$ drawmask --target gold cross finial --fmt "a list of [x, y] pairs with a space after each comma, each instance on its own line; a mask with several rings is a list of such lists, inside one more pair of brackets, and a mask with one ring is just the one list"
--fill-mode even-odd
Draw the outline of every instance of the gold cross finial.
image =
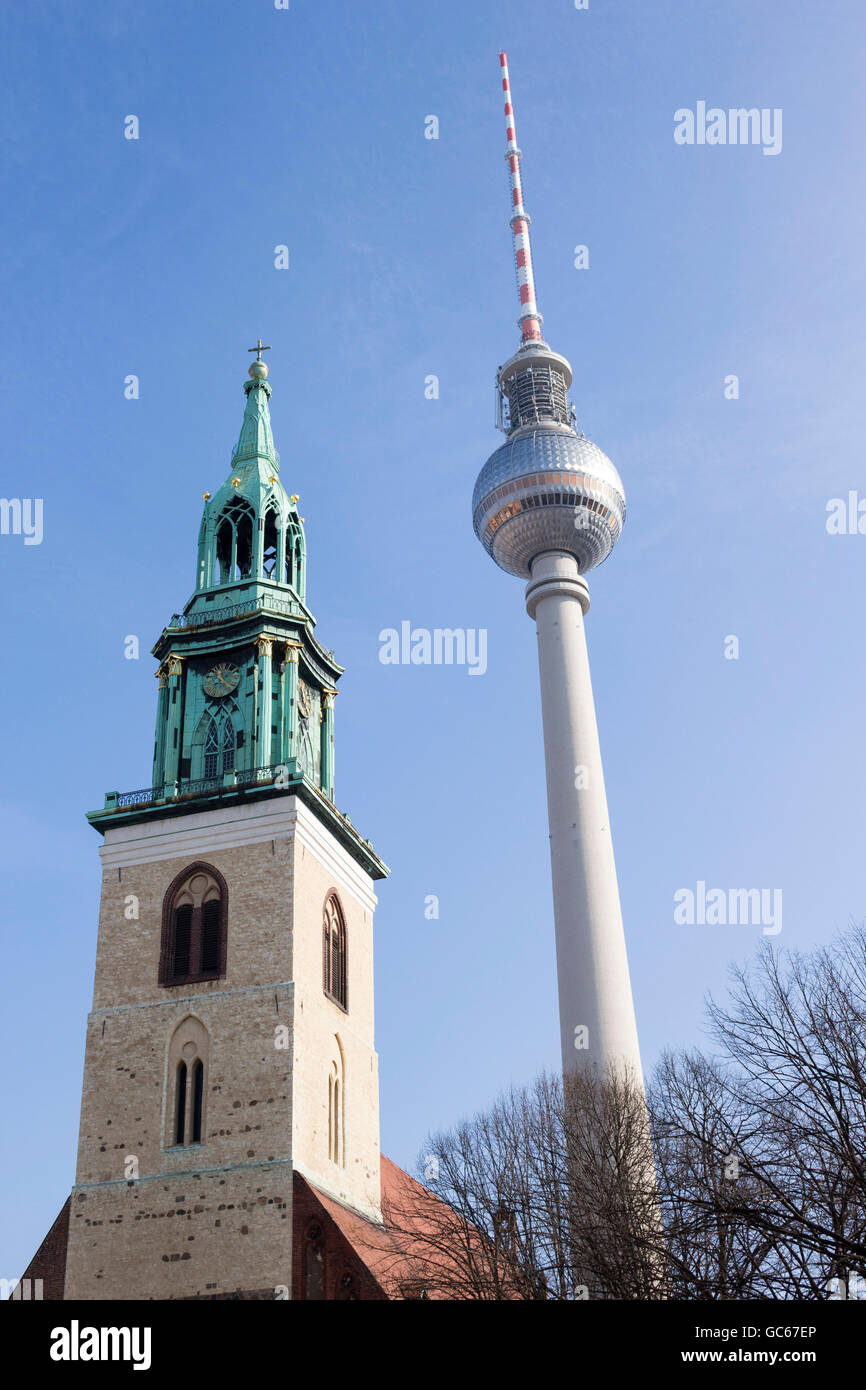
[[259, 363], [262, 359], [261, 355], [263, 351], [272, 350], [270, 346], [263, 346], [261, 338], [258, 339], [257, 347], [248, 348], [248, 352], [257, 352], [257, 360]]

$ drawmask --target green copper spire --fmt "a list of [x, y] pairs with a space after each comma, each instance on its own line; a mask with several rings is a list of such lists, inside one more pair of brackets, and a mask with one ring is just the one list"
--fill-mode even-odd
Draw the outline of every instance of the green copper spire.
[[[196, 591], [208, 591], [208, 602], [223, 598], [229, 604], [247, 596], [249, 582], [290, 589], [301, 603], [305, 602], [306, 558], [302, 519], [297, 512], [297, 495], [288, 496], [279, 478], [279, 455], [275, 448], [270, 419], [268, 369], [260, 354], [268, 349], [258, 340], [257, 357], [249, 369], [250, 380], [245, 382], [246, 404], [238, 442], [232, 453], [229, 475], [214, 495], [204, 494], [205, 506], [199, 538]], [[242, 593], [228, 592], [242, 584]]]
[[175, 613], [151, 650], [159, 663], [152, 786], [128, 793], [108, 792], [104, 809], [89, 819], [102, 832], [111, 825], [245, 804], [272, 796], [299, 796], [371, 877], [381, 877], [388, 871], [334, 803], [334, 703], [342, 666], [315, 638], [316, 619], [306, 604], [306, 541], [296, 493], [289, 495], [280, 480], [269, 413], [270, 385], [262, 352], [269, 350], [259, 341], [245, 386], [246, 400], [240, 435], [223, 482], [213, 493], [206, 491], [199, 535], [195, 590], [180, 613]]
[[260, 338], [257, 348], [247, 349], [258, 353], [257, 359], [249, 368], [250, 382], [244, 384], [247, 400], [239, 440], [232, 456], [232, 463], [236, 464], [249, 459], [260, 459], [270, 465], [274, 471], [279, 471], [279, 458], [274, 445], [268, 402], [271, 394], [271, 388], [267, 381], [268, 367], [262, 360], [261, 353], [270, 349], [263, 346]]

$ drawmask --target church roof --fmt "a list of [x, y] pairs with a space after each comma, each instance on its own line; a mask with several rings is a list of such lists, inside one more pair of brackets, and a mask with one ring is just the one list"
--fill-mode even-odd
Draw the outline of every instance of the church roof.
[[381, 1158], [382, 1224], [376, 1223], [328, 1195], [308, 1179], [302, 1179], [380, 1289], [382, 1297], [391, 1300], [427, 1298], [433, 1300], [471, 1298], [468, 1270], [473, 1264], [484, 1265], [483, 1236], [439, 1197], [382, 1154]]

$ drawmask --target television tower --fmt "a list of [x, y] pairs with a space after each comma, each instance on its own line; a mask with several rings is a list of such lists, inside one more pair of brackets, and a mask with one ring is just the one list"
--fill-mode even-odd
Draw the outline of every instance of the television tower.
[[475, 533], [499, 567], [526, 580], [526, 608], [537, 629], [548, 803], [563, 1071], [590, 1062], [603, 1073], [612, 1064], [641, 1080], [640, 1057], [584, 628], [590, 597], [584, 574], [608, 557], [621, 532], [626, 510], [623, 486], [616, 468], [602, 451], [577, 430], [568, 392], [573, 377], [569, 362], [545, 343], [535, 293], [528, 215], [523, 204], [520, 164], [506, 53], [500, 54], [512, 196], [511, 222], [520, 304], [521, 346], [497, 372], [498, 423], [508, 437], [481, 468], [472, 497]]

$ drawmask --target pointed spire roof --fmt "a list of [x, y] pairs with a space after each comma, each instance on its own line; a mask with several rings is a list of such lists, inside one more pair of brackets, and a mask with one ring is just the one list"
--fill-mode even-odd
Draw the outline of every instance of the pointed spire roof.
[[258, 356], [249, 369], [250, 381], [243, 384], [247, 399], [239, 439], [232, 456], [232, 466], [246, 460], [260, 459], [279, 471], [279, 457], [274, 445], [268, 402], [271, 394], [271, 388], [267, 380], [268, 368], [261, 358], [261, 353], [264, 349], [259, 339], [258, 349], [249, 349], [258, 352]]
[[260, 354], [266, 349], [259, 343], [257, 358], [249, 369], [250, 379], [244, 382], [246, 402], [238, 441], [232, 453], [228, 477], [214, 495], [206, 494], [203, 526], [207, 529], [221, 513], [230, 499], [243, 498], [252, 506], [257, 516], [262, 517], [270, 496], [278, 502], [280, 513], [286, 518], [297, 515], [296, 498], [287, 496], [279, 477], [280, 456], [275, 447], [269, 408], [271, 387], [267, 379], [268, 369]]

